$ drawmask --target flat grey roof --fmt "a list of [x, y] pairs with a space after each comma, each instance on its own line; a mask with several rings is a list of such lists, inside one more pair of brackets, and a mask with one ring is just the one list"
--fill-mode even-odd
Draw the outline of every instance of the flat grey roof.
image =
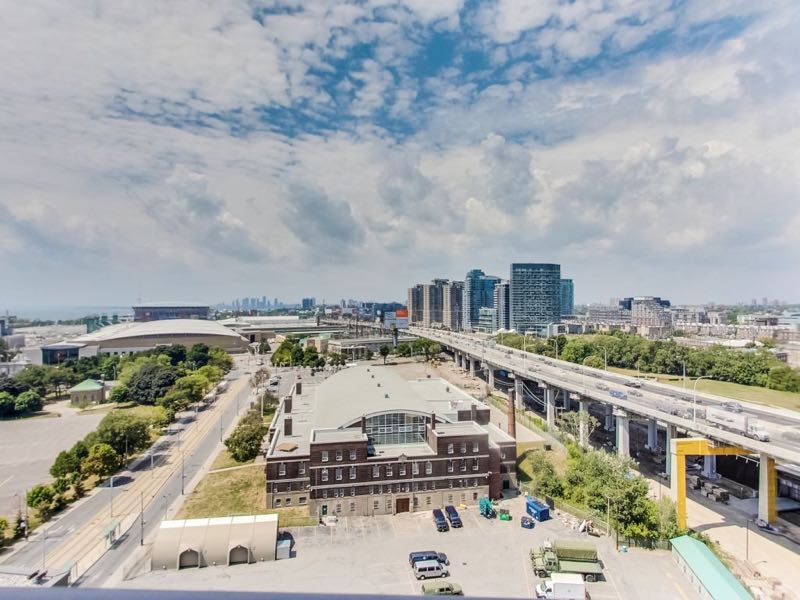
[[333, 430], [328, 429], [322, 430], [312, 430], [312, 441], [316, 443], [342, 442], [359, 441], [367, 441], [366, 433], [362, 433], [360, 429], [349, 428], [340, 430], [339, 429]]

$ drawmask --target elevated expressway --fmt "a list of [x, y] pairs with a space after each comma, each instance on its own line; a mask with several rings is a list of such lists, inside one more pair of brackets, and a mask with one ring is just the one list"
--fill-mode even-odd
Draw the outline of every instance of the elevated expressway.
[[[648, 448], [656, 448], [658, 426], [666, 429], [667, 449], [667, 473], [675, 472], [671, 465], [678, 429], [684, 431], [691, 437], [701, 436], [722, 447], [737, 448], [759, 457], [760, 465], [770, 465], [767, 469], [760, 468], [759, 485], [759, 519], [768, 522], [774, 521], [777, 483], [775, 464], [800, 467], [800, 413], [742, 402], [743, 414], [756, 418], [769, 435], [771, 441], [763, 442], [732, 431], [720, 428], [702, 418], [704, 408], [721, 406], [732, 399], [704, 393], [681, 389], [501, 346], [475, 335], [412, 326], [408, 332], [436, 341], [445, 349], [453, 353], [456, 364], [475, 374], [476, 370], [487, 368], [489, 386], [494, 390], [496, 370], [506, 371], [513, 380], [516, 397], [521, 399], [531, 383], [541, 392], [548, 426], [555, 427], [556, 395], [561, 389], [566, 410], [574, 400], [581, 410], [587, 411], [590, 403], [601, 403], [606, 411], [606, 430], [616, 430], [617, 452], [627, 455], [629, 451], [629, 428], [631, 418], [648, 420]], [[581, 431], [580, 443], [588, 444], [586, 431]], [[624, 385], [636, 381], [642, 386], [634, 389]], [[672, 481], [671, 488], [676, 495], [677, 485]]]

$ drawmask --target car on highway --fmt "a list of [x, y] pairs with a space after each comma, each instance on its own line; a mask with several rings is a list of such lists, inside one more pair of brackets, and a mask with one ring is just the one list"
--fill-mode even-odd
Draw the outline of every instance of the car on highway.
[[631, 396], [640, 397], [642, 397], [642, 393], [639, 391], [635, 389], [633, 389], [628, 392]]
[[615, 398], [622, 399], [627, 399], [627, 396], [625, 392], [618, 390], [610, 390], [610, 395]]
[[609, 390], [609, 386], [604, 383], [600, 382], [602, 383], [597, 383], [595, 387], [600, 390], [607, 391]]
[[743, 407], [740, 403], [733, 401], [723, 402], [723, 408], [728, 411], [733, 412], [739, 413], [743, 411]]
[[632, 388], [638, 388], [642, 387], [642, 383], [638, 381], [629, 381], [624, 384], [625, 385]]

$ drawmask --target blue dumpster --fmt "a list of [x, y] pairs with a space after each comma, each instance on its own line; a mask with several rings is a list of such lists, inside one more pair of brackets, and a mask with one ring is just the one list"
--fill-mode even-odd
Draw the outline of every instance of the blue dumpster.
[[550, 519], [549, 508], [547, 505], [529, 497], [526, 504], [526, 513], [536, 520], [540, 522]]

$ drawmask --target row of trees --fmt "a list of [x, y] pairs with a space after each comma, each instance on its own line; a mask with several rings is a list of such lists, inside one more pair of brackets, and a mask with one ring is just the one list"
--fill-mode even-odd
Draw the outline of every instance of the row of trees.
[[26, 416], [41, 410], [43, 406], [43, 399], [35, 390], [27, 390], [15, 396], [8, 392], [4, 391], [0, 392], [0, 419], [5, 419]]
[[532, 483], [537, 494], [545, 495], [564, 500], [598, 514], [610, 516], [610, 525], [622, 536], [655, 540], [669, 539], [680, 534], [674, 503], [668, 498], [655, 501], [649, 497], [649, 483], [644, 477], [634, 474], [631, 461], [614, 454], [593, 450], [584, 450], [571, 442], [567, 445], [568, 455], [566, 471], [561, 477], [543, 451], [532, 452], [529, 458], [534, 475]]
[[709, 348], [692, 348], [679, 345], [673, 340], [651, 341], [637, 335], [616, 331], [611, 333], [567, 338], [563, 335], [545, 340], [512, 334], [500, 334], [497, 339], [501, 344], [560, 359], [597, 368], [603, 368], [606, 363], [610, 366], [635, 369], [645, 372], [682, 375], [685, 369], [687, 377], [709, 376], [716, 380], [800, 393], [800, 371], [791, 368], [779, 360], [767, 349], [736, 350], [717, 345]]
[[[260, 450], [263, 439], [267, 435], [268, 429], [263, 420], [259, 408], [253, 407], [243, 416], [237, 426], [228, 438], [224, 442], [232, 457], [239, 462], [245, 462], [255, 459]], [[275, 401], [274, 396], [269, 399]]]
[[145, 449], [150, 445], [152, 432], [166, 425], [169, 421], [165, 409], [156, 409], [148, 417], [125, 410], [112, 411], [102, 419], [95, 431], [91, 432], [67, 450], [60, 452], [50, 468], [50, 473], [54, 479], [53, 483], [34, 486], [27, 494], [27, 505], [36, 510], [40, 520], [46, 520], [69, 503], [78, 499], [85, 494], [85, 481], [91, 477], [103, 478], [112, 474], [126, 462], [129, 455]]
[[399, 357], [408, 357], [416, 355], [422, 355], [426, 361], [432, 359], [440, 354], [442, 350], [441, 345], [438, 343], [426, 338], [416, 338], [413, 342], [407, 343], [399, 343], [395, 349], [395, 354]]

